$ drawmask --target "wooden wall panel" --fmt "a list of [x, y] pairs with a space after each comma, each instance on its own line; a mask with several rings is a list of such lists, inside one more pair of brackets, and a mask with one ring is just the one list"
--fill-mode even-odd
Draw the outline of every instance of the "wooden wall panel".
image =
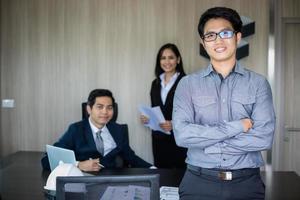
[[281, 5], [282, 9], [282, 17], [285, 18], [287, 17], [292, 18], [300, 17], [300, 1], [298, 0], [280, 0]]
[[119, 105], [119, 123], [128, 123], [130, 132], [130, 142], [134, 150], [142, 157], [151, 162], [152, 156], [150, 131], [142, 126], [139, 121], [138, 104], [150, 104], [149, 89], [154, 76], [155, 57], [159, 47], [164, 43], [172, 42], [177, 44], [182, 54], [186, 72], [190, 73], [205, 67], [208, 61], [199, 55], [199, 37], [197, 31], [198, 20], [203, 11], [212, 6], [223, 5], [235, 8], [243, 15], [247, 16], [256, 21], [256, 34], [246, 39], [250, 44], [250, 56], [241, 61], [250, 68], [266, 75], [267, 70], [268, 0], [255, 0], [251, 1], [235, 0], [222, 1], [218, 0], [191, 0], [187, 1], [175, 0], [62, 0], [2, 0], [1, 13], [2, 17], [1, 58], [1, 98], [15, 98], [15, 109], [1, 109], [1, 136], [2, 156], [18, 150], [44, 150], [45, 144], [54, 142], [65, 130], [69, 124], [81, 118], [80, 103], [85, 101], [90, 90], [97, 88], [108, 88], [113, 92]]
[[[1, 41], [2, 35], [1, 37], [2, 33], [2, 15], [0, 12], [0, 99], [2, 99], [1, 92], [1, 70], [2, 72], [1, 67], [1, 62], [2, 64], [1, 59], [2, 56], [1, 51]], [[2, 133], [1, 126], [1, 114], [0, 116], [0, 146], [1, 144], [0, 149], [0, 159], [1, 157], [2, 147], [1, 143], [2, 145], [2, 139], [1, 134], [2, 136], [1, 131]], [[1, 7], [2, 9], [2, 4], [1, 0], [0, 1], [0, 11], [2, 10]]]

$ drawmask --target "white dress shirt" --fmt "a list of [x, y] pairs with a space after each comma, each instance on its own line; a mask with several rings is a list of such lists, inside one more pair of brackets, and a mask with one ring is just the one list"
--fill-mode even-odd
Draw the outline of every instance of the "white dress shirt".
[[164, 83], [165, 77], [165, 73], [163, 73], [160, 75], [161, 85], [161, 99], [164, 105], [168, 94], [170, 90], [174, 84], [176, 80], [180, 73], [178, 72], [176, 72], [171, 78], [169, 82], [166, 84]]
[[[117, 146], [106, 125], [101, 129], [101, 136], [103, 141], [104, 147], [104, 156], [108, 154], [111, 151]], [[92, 132], [95, 143], [96, 143], [96, 134], [99, 130], [91, 121], [90, 117], [89, 120], [89, 122]]]

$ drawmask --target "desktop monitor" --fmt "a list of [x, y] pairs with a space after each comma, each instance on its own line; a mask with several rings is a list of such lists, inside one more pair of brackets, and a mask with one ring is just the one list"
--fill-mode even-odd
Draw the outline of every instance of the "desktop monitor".
[[[141, 175], [116, 175], [94, 176], [86, 176], [76, 177], [72, 176], [66, 177], [57, 177], [56, 184], [56, 200], [93, 200], [95, 199], [100, 200], [104, 200], [108, 199], [112, 200], [117, 199], [131, 199], [155, 200], [159, 199], [159, 174], [145, 174]], [[119, 198], [126, 193], [127, 197]], [[132, 192], [135, 192], [133, 196], [131, 196]], [[129, 198], [129, 196], [133, 197], [134, 198]]]

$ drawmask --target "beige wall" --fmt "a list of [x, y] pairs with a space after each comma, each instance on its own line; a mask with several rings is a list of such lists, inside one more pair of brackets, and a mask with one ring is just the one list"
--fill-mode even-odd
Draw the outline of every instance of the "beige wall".
[[2, 5], [1, 12], [2, 17], [1, 30], [1, 97], [15, 99], [15, 109], [1, 108], [1, 156], [19, 150], [34, 150], [43, 151], [45, 144], [54, 142], [65, 130], [70, 123], [79, 120], [81, 116], [80, 104], [86, 99], [89, 91], [95, 88], [108, 88], [113, 92], [119, 105], [119, 114], [118, 121], [129, 125], [130, 144], [139, 155], [152, 163], [152, 155], [150, 131], [139, 124], [137, 105], [150, 103], [149, 93], [151, 81], [154, 77], [154, 70], [155, 58], [158, 48], [163, 44], [169, 42], [176, 43], [181, 51], [186, 71], [190, 73], [202, 68], [207, 64], [207, 60], [199, 56], [199, 38], [197, 32], [197, 25], [200, 14], [209, 7], [223, 5], [237, 9], [240, 13], [255, 20], [256, 26], [256, 34], [246, 39], [250, 44], [250, 56], [242, 60], [248, 67], [266, 76], [267, 73], [268, 28], [269, 4], [268, 0], [230, 0], [224, 1], [212, 0], [97, 0], [1, 0]]

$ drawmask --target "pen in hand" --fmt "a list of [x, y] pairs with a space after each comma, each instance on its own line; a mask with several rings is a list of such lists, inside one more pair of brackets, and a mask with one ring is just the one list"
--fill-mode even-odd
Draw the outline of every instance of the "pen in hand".
[[[102, 168], [106, 168], [99, 162], [96, 163]], [[89, 160], [94, 160], [91, 158], [89, 158]]]
[[101, 168], [105, 168], [101, 163], [97, 163]]

